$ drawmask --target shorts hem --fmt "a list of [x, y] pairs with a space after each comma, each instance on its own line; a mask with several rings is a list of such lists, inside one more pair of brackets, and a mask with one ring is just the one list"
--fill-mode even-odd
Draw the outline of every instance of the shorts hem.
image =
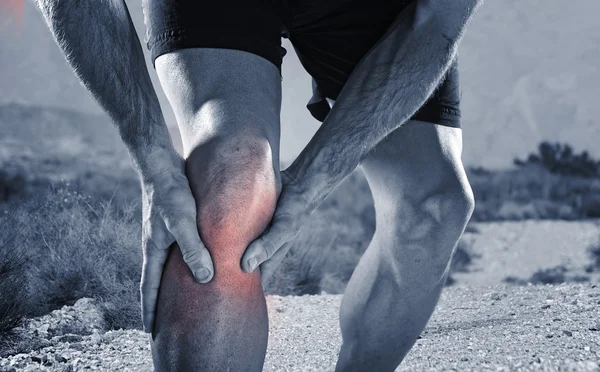
[[[280, 75], [283, 56], [285, 49], [270, 43], [262, 41], [263, 37], [250, 38], [237, 35], [233, 37], [226, 34], [232, 30], [223, 30], [222, 34], [213, 30], [206, 36], [198, 36], [199, 33], [207, 33], [207, 30], [193, 30], [187, 29], [170, 29], [157, 34], [150, 38], [146, 44], [151, 53], [151, 60], [154, 68], [156, 70], [155, 61], [158, 56], [180, 49], [191, 48], [214, 48], [239, 50], [251, 53], [266, 59], [278, 68]], [[192, 37], [189, 32], [194, 32]]]

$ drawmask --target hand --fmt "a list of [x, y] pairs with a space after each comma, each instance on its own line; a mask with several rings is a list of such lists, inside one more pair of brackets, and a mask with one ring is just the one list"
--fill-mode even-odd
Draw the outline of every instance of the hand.
[[[153, 169], [152, 174], [142, 177], [142, 229], [143, 261], [141, 285], [142, 318], [145, 332], [151, 333], [154, 324], [156, 304], [164, 265], [168, 255], [168, 249], [175, 241], [179, 245], [183, 258], [197, 281], [201, 283], [207, 283], [213, 278], [214, 269], [210, 254], [201, 240], [198, 231], [196, 220], [197, 213], [195, 200], [191, 191], [185, 172], [185, 160], [179, 156], [175, 161], [166, 157], [156, 158], [152, 164]], [[164, 170], [156, 172], [157, 168]]]
[[308, 189], [298, 182], [285, 170], [281, 172], [282, 190], [271, 222], [263, 234], [251, 243], [246, 250], [242, 258], [242, 269], [246, 272], [250, 273], [260, 266], [263, 288], [286, 255], [293, 244], [292, 240], [296, 237], [312, 212], [318, 205], [316, 201], [320, 199], [311, 197]]

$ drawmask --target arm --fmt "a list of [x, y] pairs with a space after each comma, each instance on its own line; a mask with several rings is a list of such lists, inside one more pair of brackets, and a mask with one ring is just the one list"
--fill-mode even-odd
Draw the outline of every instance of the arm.
[[180, 247], [184, 260], [198, 281], [204, 283], [211, 280], [214, 270], [209, 253], [200, 239], [196, 223], [195, 201], [185, 174], [185, 160], [175, 151], [147, 70], [142, 49], [124, 0], [35, 0], [55, 39], [77, 76], [112, 119], [130, 152], [132, 163], [140, 177], [142, 189], [142, 229], [143, 263], [141, 285], [142, 313], [145, 331], [152, 331], [157, 296], [168, 247], [176, 241]]
[[413, 0], [409, 6], [398, 16], [388, 31], [355, 68], [331, 111], [315, 135], [290, 167], [282, 173], [283, 187], [273, 219], [267, 231], [249, 246], [242, 260], [242, 268], [250, 273], [260, 264], [263, 284], [268, 280], [291, 246], [290, 242], [295, 237], [310, 214], [345, 177], [350, 174], [379, 142], [413, 115], [433, 92], [451, 64], [467, 24], [482, 0]]
[[55, 39], [75, 73], [100, 105], [112, 119], [131, 155], [133, 165], [142, 177], [150, 176], [149, 155], [166, 156], [175, 160], [177, 156], [174, 148], [147, 70], [142, 49], [124, 0], [97, 0], [93, 1], [71, 0], [36, 0], [37, 5], [41, 11]]
[[374, 147], [385, 137], [400, 126], [420, 108], [438, 85], [452, 62], [466, 26], [482, 0], [415, 0], [397, 18], [386, 34], [359, 64], [350, 77], [327, 118], [299, 156], [287, 170], [296, 181], [318, 186], [312, 189], [314, 203], [319, 204], [339, 182], [355, 169]]

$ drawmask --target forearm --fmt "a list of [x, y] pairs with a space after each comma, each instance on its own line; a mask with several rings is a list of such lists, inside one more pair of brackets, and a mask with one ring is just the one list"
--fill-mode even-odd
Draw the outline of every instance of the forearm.
[[354, 170], [367, 155], [382, 139], [401, 125], [419, 109], [439, 83], [453, 60], [465, 27], [478, 4], [477, 0], [446, 1], [436, 0], [414, 0], [397, 18], [386, 34], [359, 64], [350, 77], [327, 118], [307, 146], [288, 170], [293, 178], [304, 184], [310, 183], [314, 193], [313, 198], [322, 199], [347, 175]]
[[154, 157], [177, 156], [175, 151], [147, 70], [142, 49], [124, 0], [101, 0], [87, 1], [65, 0], [36, 0], [37, 5], [41, 11], [56, 41], [76, 74], [95, 99], [109, 115], [119, 130], [120, 135], [130, 152], [134, 166], [139, 171], [149, 169]]

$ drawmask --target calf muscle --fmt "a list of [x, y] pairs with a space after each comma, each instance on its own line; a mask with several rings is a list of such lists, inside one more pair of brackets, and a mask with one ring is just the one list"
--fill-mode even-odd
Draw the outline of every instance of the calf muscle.
[[280, 188], [279, 172], [275, 170], [268, 141], [249, 141], [245, 139], [237, 142], [229, 140], [226, 144], [218, 140], [206, 142], [192, 151], [186, 162], [186, 172], [196, 201], [198, 229], [202, 240], [210, 252], [214, 263], [215, 273], [213, 280], [207, 284], [198, 284], [185, 264], [177, 245], [172, 245], [164, 270], [157, 307], [157, 318], [152, 345], [156, 370], [258, 371], [262, 369], [267, 342], [268, 324], [266, 305], [259, 270], [249, 274], [241, 271], [240, 260], [248, 244], [262, 233], [273, 215]]

